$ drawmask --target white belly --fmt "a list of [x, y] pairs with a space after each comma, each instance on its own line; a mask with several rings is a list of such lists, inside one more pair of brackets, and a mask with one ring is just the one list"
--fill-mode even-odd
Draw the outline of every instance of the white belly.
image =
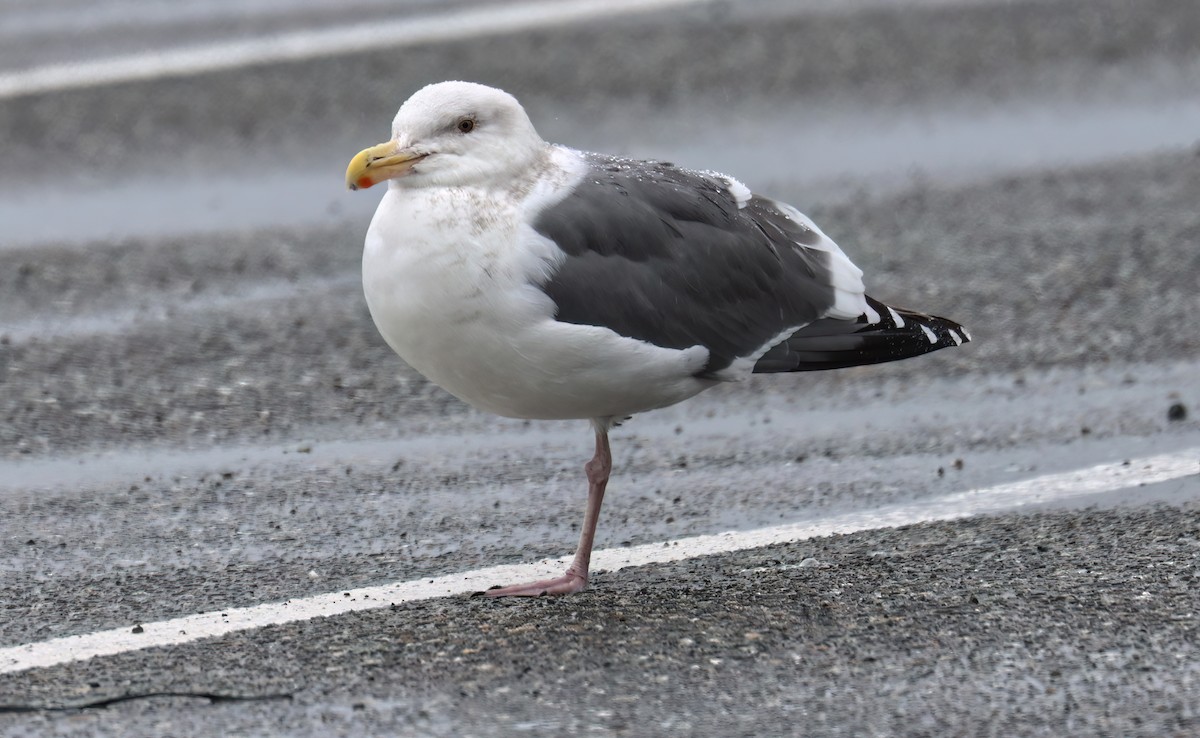
[[605, 328], [560, 323], [553, 318], [555, 304], [535, 284], [561, 255], [556, 246], [526, 226], [507, 232], [492, 223], [480, 229], [478, 219], [433, 222], [428, 214], [448, 211], [464, 214], [479, 198], [451, 190], [426, 191], [390, 189], [381, 203], [367, 236], [363, 262], [364, 291], [373, 319], [388, 344], [417, 371], [452, 394], [480, 409], [511, 417], [552, 419], [621, 416], [674, 404], [714, 384], [694, 377], [708, 359], [708, 350], [698, 346], [683, 350], [666, 349], [623, 337]]

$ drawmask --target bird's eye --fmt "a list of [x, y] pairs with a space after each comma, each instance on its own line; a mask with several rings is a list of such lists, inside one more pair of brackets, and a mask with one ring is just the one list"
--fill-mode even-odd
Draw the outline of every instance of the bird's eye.
[[475, 129], [476, 123], [474, 119], [470, 118], [462, 118], [457, 124], [457, 129], [462, 133], [470, 133]]

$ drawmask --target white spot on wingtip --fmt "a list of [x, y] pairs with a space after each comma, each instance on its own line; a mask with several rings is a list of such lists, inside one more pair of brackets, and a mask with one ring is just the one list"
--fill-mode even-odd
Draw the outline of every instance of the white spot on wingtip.
[[886, 306], [889, 313], [897, 328], [902, 328], [905, 326], [905, 322], [895, 309], [890, 306]]
[[919, 326], [926, 336], [931, 344], [937, 344], [937, 339], [936, 335], [932, 329], [925, 325], [921, 324]]
[[954, 341], [956, 345], [962, 345], [963, 341], [962, 337], [953, 329], [949, 329], [948, 332], [951, 337]]

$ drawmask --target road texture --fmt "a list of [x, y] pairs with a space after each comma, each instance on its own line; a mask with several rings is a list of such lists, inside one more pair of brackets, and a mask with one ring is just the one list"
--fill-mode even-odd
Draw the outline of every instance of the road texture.
[[[586, 423], [526, 423], [479, 414], [422, 380], [389, 352], [367, 316], [356, 271], [374, 195], [338, 192], [345, 159], [384, 137], [396, 105], [422, 83], [458, 77], [496, 84], [519, 94], [547, 139], [722, 168], [763, 192], [797, 203], [864, 268], [873, 296], [952, 317], [972, 329], [973, 344], [908, 362], [825, 374], [759, 377], [635, 419], [613, 433], [615, 472], [596, 544], [606, 549], [857, 512], [1167, 451], [1197, 454], [1194, 476], [955, 521], [919, 523], [598, 574], [588, 593], [558, 600], [431, 599], [0, 676], [0, 735], [747, 735], [1192, 735], [1200, 733], [1200, 208], [1200, 134], [1191, 133], [1188, 103], [1200, 90], [1200, 6], [1183, 0], [1141, 3], [1048, 1], [793, 7], [790, 3], [714, 4], [551, 29], [0, 100], [6, 166], [0, 176], [0, 648], [187, 615], [563, 555], [573, 549], [585, 491], [581, 466], [591, 451]], [[328, 22], [331, 11], [314, 1], [278, 28]], [[814, 140], [845, 156], [844, 171], [805, 148]], [[13, 46], [14, 65], [47, 61]], [[168, 23], [157, 44], [184, 38]], [[49, 202], [79, 203], [58, 216]]]

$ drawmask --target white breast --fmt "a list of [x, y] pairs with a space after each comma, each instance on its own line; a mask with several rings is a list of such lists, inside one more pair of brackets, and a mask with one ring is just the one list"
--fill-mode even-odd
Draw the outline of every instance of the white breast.
[[[679, 402], [714, 384], [692, 376], [707, 362], [708, 350], [699, 346], [683, 350], [666, 349], [623, 337], [605, 328], [560, 323], [554, 319], [554, 302], [537, 286], [563, 256], [557, 246], [527, 225], [529, 210], [545, 206], [554, 196], [536, 188], [533, 193], [489, 192], [465, 188], [391, 188], [380, 204], [367, 235], [363, 261], [364, 290], [371, 314], [386, 342], [418, 372], [461, 399], [484, 410], [511, 417], [534, 418], [578, 418], [622, 416]], [[556, 192], [562, 181], [547, 185]]]

